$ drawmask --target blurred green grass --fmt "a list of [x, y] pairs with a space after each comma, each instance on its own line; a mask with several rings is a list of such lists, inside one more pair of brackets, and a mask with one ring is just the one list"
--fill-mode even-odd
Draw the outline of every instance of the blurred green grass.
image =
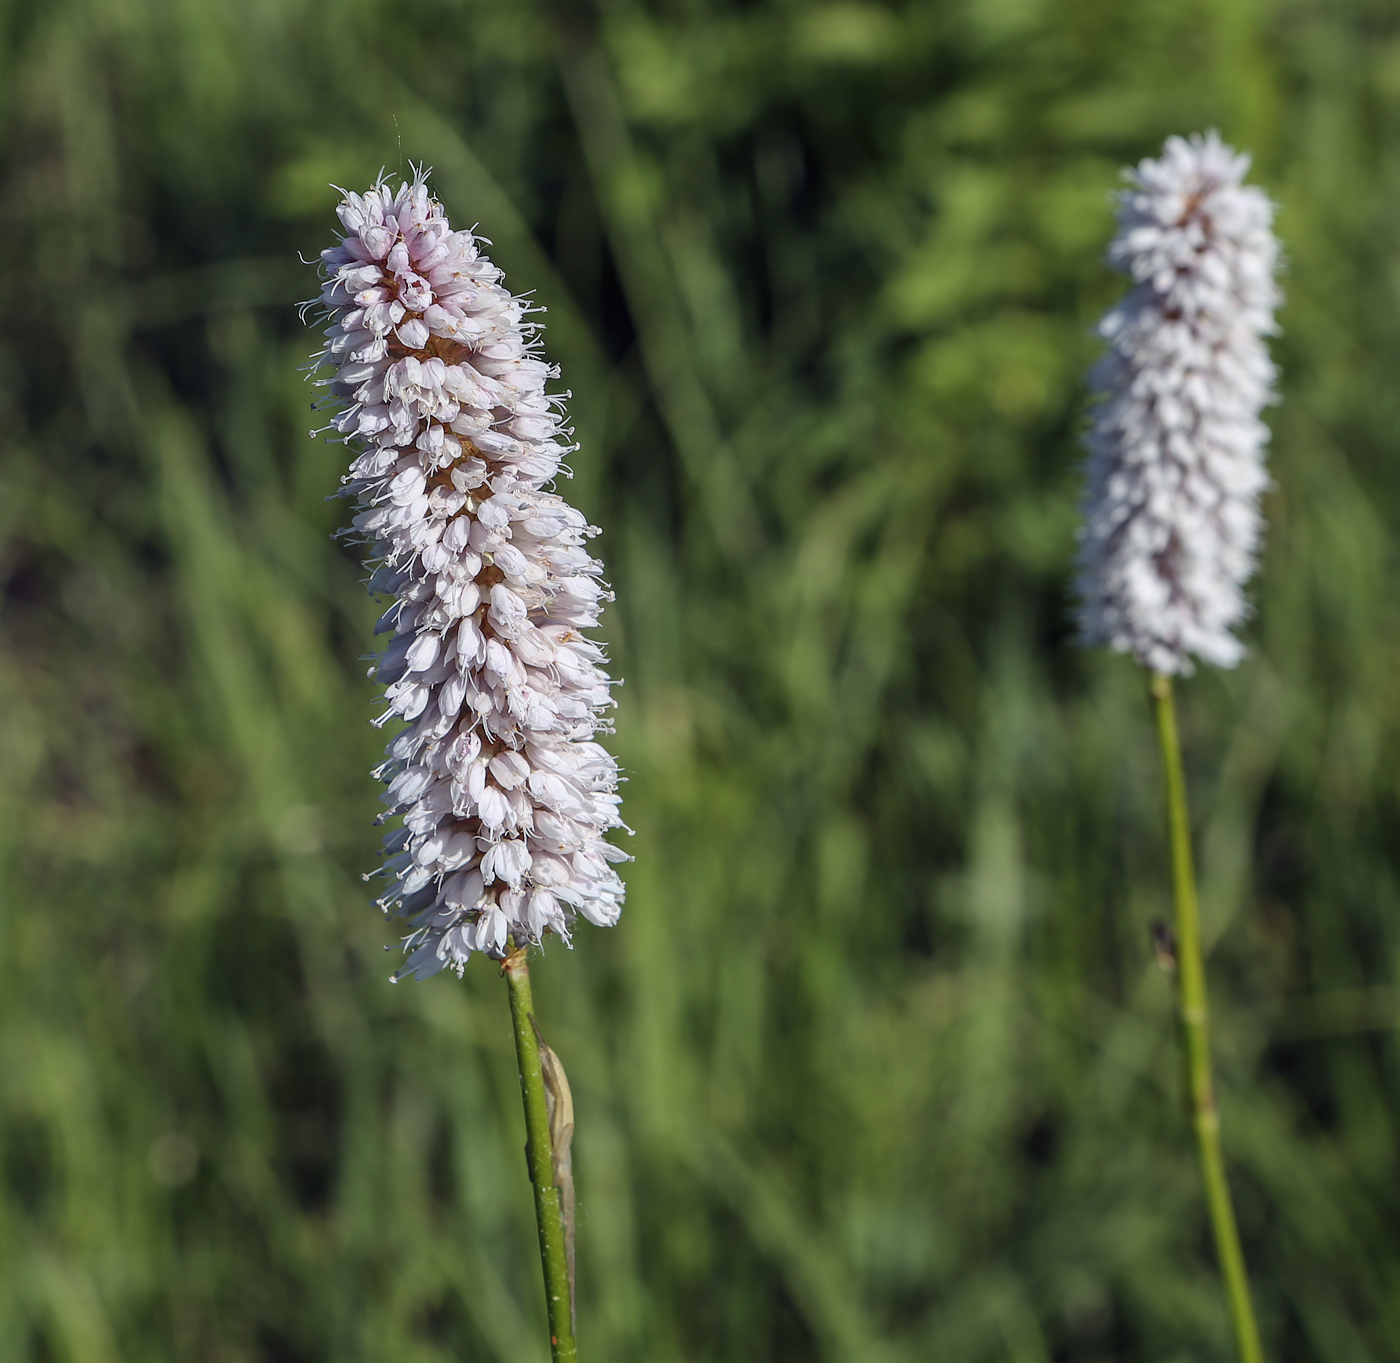
[[465, 979], [393, 988], [362, 872], [374, 864], [369, 621], [357, 566], [330, 543], [342, 450], [311, 440], [297, 302], [331, 230], [332, 191], [425, 159], [454, 220], [480, 222], [514, 287], [536, 290], [583, 442], [569, 494], [590, 512], [618, 594], [606, 630], [622, 675], [617, 737], [636, 856], [623, 924], [537, 966], [541, 1019], [577, 1094], [582, 1347], [597, 1360], [1207, 1360], [1230, 1351], [1179, 1095], [1167, 983], [1152, 963], [1147, 928], [1168, 906], [1157, 770], [1141, 679], [1121, 660], [1079, 654], [1067, 628], [1082, 391], [1094, 319], [1119, 286], [1100, 264], [1118, 166], [1206, 125], [1254, 152], [1289, 254], [1268, 545], [1247, 664], [1184, 687], [1183, 721], [1201, 853], [1227, 1147], [1271, 1358], [1356, 1363], [1400, 1357], [1395, 1022], [1400, 453], [1400, 17], [1373, 0], [823, 2], [259, 0], [226, 10], [188, 0], [0, 0], [0, 440], [0, 762], [0, 1357], [48, 1363], [543, 1359], [544, 1326], [503, 983], [483, 961]]

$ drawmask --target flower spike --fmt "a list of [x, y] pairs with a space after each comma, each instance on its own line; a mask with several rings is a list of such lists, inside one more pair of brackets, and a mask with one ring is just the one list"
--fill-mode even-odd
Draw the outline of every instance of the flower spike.
[[1119, 194], [1119, 227], [1108, 258], [1133, 281], [1129, 294], [1108, 312], [1098, 328], [1111, 347], [1089, 378], [1102, 395], [1086, 443], [1089, 457], [1079, 566], [1080, 630], [1086, 645], [1109, 645], [1162, 675], [1190, 674], [1190, 654], [1219, 667], [1234, 667], [1245, 651], [1232, 631], [1248, 612], [1243, 588], [1254, 568], [1261, 528], [1259, 496], [1269, 484], [1262, 453], [1270, 435], [1258, 412], [1272, 398], [1275, 373], [1264, 339], [1276, 331], [1278, 245], [1271, 229], [1273, 205], [1259, 188], [1241, 184], [1251, 162], [1211, 134], [1168, 138], [1162, 156], [1124, 173], [1130, 187]]
[[341, 493], [357, 502], [352, 535], [367, 546], [370, 592], [390, 599], [377, 627], [390, 638], [372, 673], [385, 684], [386, 709], [377, 722], [404, 721], [376, 775], [388, 785], [386, 818], [403, 818], [385, 839], [387, 887], [380, 906], [409, 920], [403, 975], [424, 978], [450, 965], [460, 972], [474, 950], [503, 960], [508, 950], [553, 933], [566, 941], [577, 915], [604, 927], [618, 920], [624, 889], [611, 864], [628, 858], [604, 837], [620, 824], [616, 762], [594, 739], [613, 701], [601, 646], [584, 636], [611, 595], [585, 545], [596, 529], [548, 487], [571, 450], [558, 396], [545, 390], [558, 373], [538, 354], [537, 330], [472, 231], [453, 231], [420, 170], [395, 188], [382, 177], [364, 196], [346, 191], [337, 212], [345, 235], [321, 256], [326, 343], [318, 358], [333, 428], [354, 453]]

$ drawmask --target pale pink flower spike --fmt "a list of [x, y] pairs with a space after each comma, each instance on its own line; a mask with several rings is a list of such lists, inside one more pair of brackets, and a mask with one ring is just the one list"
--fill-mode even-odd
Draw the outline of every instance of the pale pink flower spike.
[[395, 189], [382, 180], [362, 196], [347, 192], [337, 211], [346, 235], [322, 256], [327, 343], [317, 358], [335, 415], [330, 426], [355, 452], [342, 492], [358, 502], [353, 531], [368, 547], [371, 593], [392, 598], [377, 627], [392, 637], [372, 673], [386, 684], [387, 709], [377, 721], [406, 720], [376, 775], [388, 783], [386, 818], [403, 816], [384, 841], [390, 885], [379, 905], [410, 920], [402, 976], [426, 977], [449, 965], [460, 971], [474, 950], [502, 959], [508, 949], [553, 933], [566, 941], [577, 915], [605, 927], [618, 920], [624, 889], [611, 864], [629, 859], [604, 836], [621, 825], [615, 760], [594, 738], [612, 701], [602, 648], [584, 636], [611, 595], [584, 544], [597, 530], [548, 487], [571, 450], [560, 397], [545, 391], [558, 372], [538, 355], [537, 328], [470, 231], [453, 231], [421, 172]]
[[1079, 576], [1081, 634], [1086, 644], [1105, 644], [1168, 676], [1192, 671], [1191, 654], [1219, 667], [1233, 667], [1244, 651], [1233, 631], [1248, 612], [1243, 588], [1254, 568], [1261, 529], [1259, 498], [1269, 481], [1262, 453], [1270, 435], [1258, 412], [1273, 399], [1275, 371], [1264, 339], [1276, 330], [1278, 244], [1271, 229], [1273, 206], [1261, 189], [1241, 184], [1250, 162], [1211, 134], [1168, 138], [1162, 157], [1126, 173], [1131, 187], [1119, 194], [1119, 230], [1109, 250], [1109, 261], [1131, 277], [1132, 289], [1099, 324], [1111, 348], [1090, 376], [1091, 387], [1104, 395], [1085, 443], [1089, 453]]

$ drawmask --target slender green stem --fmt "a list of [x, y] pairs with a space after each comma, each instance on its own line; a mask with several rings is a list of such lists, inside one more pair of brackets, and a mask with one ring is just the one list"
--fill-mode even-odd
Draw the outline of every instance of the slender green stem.
[[1170, 677], [1153, 675], [1151, 689], [1164, 765], [1175, 898], [1178, 997], [1189, 1099], [1217, 1252], [1227, 1293], [1241, 1363], [1263, 1363], [1263, 1354], [1251, 1300], [1247, 1273], [1225, 1172], [1210, 1053], [1206, 985], [1185, 787]]
[[577, 1348], [573, 1330], [570, 1285], [560, 1193], [555, 1181], [554, 1160], [541, 1055], [532, 1021], [533, 1005], [525, 947], [517, 947], [508, 954], [502, 966], [507, 980], [526, 1121], [528, 1163], [533, 1187], [554, 1363], [577, 1363]]

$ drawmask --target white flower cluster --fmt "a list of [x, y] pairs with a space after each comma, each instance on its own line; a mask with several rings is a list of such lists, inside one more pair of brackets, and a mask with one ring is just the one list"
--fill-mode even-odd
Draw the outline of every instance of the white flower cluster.
[[386, 818], [403, 815], [384, 843], [391, 885], [379, 905], [408, 918], [407, 961], [398, 974], [423, 978], [450, 964], [460, 972], [473, 950], [501, 958], [508, 948], [553, 932], [567, 941], [576, 914], [599, 926], [617, 922], [624, 889], [610, 863], [628, 859], [604, 837], [619, 826], [616, 763], [593, 738], [611, 701], [602, 650], [580, 632], [596, 625], [607, 592], [584, 541], [597, 531], [547, 486], [573, 447], [562, 443], [562, 400], [545, 392], [556, 371], [537, 355], [536, 331], [470, 231], [453, 231], [421, 172], [395, 190], [382, 180], [363, 196], [347, 192], [337, 211], [346, 235], [322, 255], [327, 342], [316, 363], [328, 367], [332, 427], [356, 452], [342, 491], [361, 507], [352, 525], [368, 548], [371, 593], [393, 597], [377, 628], [393, 636], [377, 665], [389, 709], [376, 721], [407, 720], [375, 774], [388, 783]]
[[1275, 331], [1277, 243], [1271, 229], [1273, 206], [1261, 189], [1241, 184], [1250, 162], [1211, 134], [1168, 138], [1162, 156], [1124, 174], [1132, 186], [1119, 195], [1119, 227], [1108, 258], [1134, 281], [1130, 292], [1099, 324], [1111, 348], [1090, 376], [1091, 387], [1103, 394], [1089, 436], [1083, 538], [1079, 557], [1080, 625], [1085, 644], [1107, 644], [1165, 676], [1191, 672], [1189, 653], [1223, 668], [1236, 664], [1244, 650], [1231, 631], [1247, 613], [1243, 587], [1253, 570], [1261, 526], [1258, 498], [1268, 484], [1262, 451], [1270, 435], [1258, 412], [1273, 396], [1274, 368], [1263, 339]]

